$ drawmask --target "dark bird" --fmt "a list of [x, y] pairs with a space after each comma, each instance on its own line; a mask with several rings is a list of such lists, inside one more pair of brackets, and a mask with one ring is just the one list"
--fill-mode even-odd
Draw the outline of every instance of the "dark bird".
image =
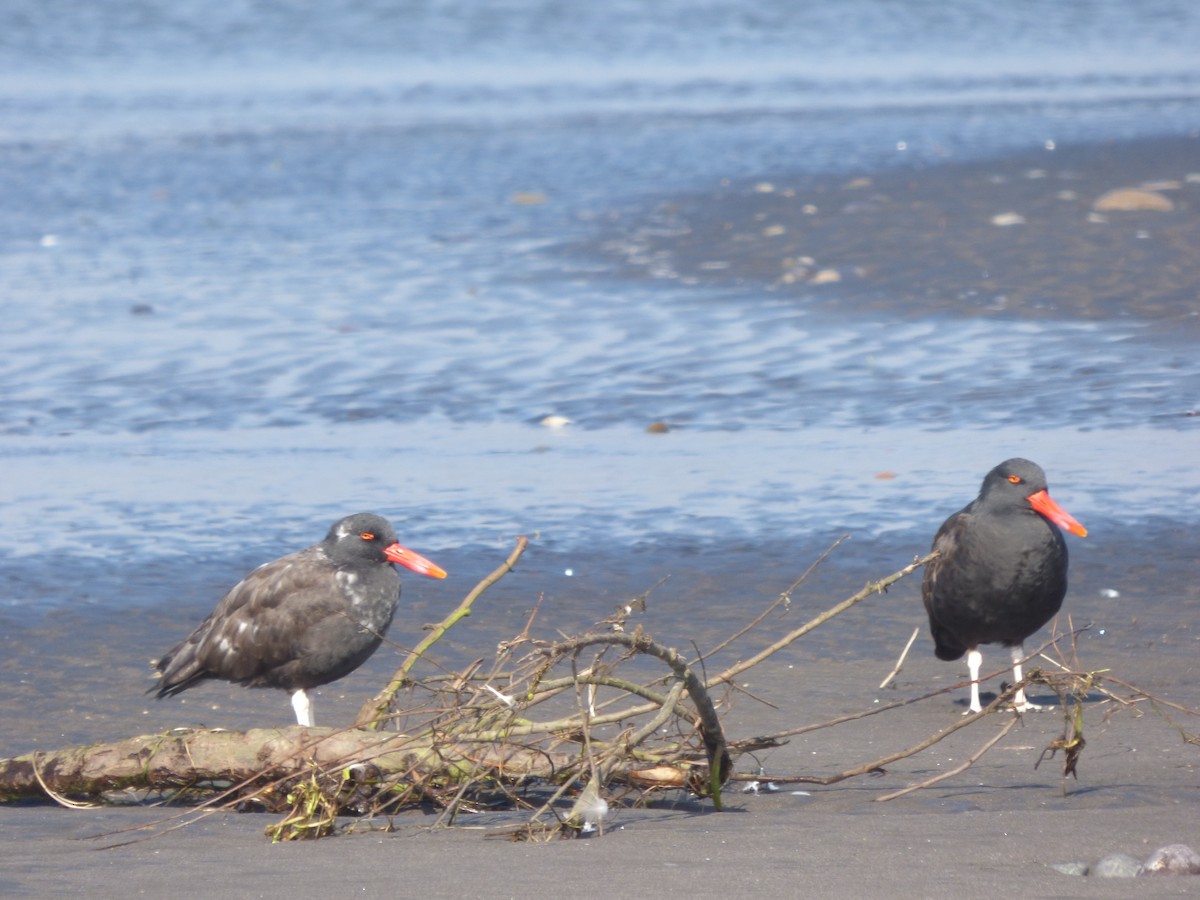
[[400, 597], [400, 580], [393, 562], [434, 578], [445, 578], [446, 572], [430, 561], [399, 544], [388, 520], [371, 513], [359, 513], [336, 521], [322, 542], [260, 566], [229, 590], [204, 622], [155, 664], [162, 678], [155, 690], [158, 698], [174, 695], [208, 679], [221, 679], [251, 687], [271, 687], [289, 690], [299, 725], [313, 726], [312, 703], [306, 691], [344, 677], [365, 662], [378, 647], [393, 618]]
[[[1001, 463], [987, 474], [977, 499], [942, 523], [931, 548], [941, 555], [926, 566], [922, 589], [938, 659], [954, 661], [966, 654], [971, 681], [970, 711], [979, 711], [980, 644], [999, 643], [1010, 648], [1016, 684], [1022, 680], [1023, 641], [1058, 613], [1067, 589], [1068, 552], [1060, 527], [1084, 537], [1088, 531], [1049, 496], [1044, 470], [1029, 460], [1014, 458]], [[1018, 712], [1038, 708], [1026, 700], [1023, 690], [1018, 690], [1013, 702]]]

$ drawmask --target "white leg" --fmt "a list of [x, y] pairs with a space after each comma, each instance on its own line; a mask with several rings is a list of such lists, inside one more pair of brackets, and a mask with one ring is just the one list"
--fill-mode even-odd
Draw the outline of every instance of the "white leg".
[[311, 700], [304, 689], [299, 689], [291, 694], [292, 703], [297, 719], [299, 725], [309, 727], [314, 725]]
[[982, 707], [980, 702], [979, 679], [982, 661], [982, 653], [976, 648], [971, 648], [967, 654], [967, 661], [971, 683], [970, 687], [971, 695], [969, 708], [963, 715], [981, 711]]
[[[1023, 678], [1023, 672], [1021, 662], [1024, 655], [1023, 645], [1018, 645], [1011, 648], [1011, 654], [1013, 669], [1014, 683], [1019, 684]], [[1027, 700], [1023, 688], [1019, 688], [1014, 698], [1014, 708], [1016, 712], [1039, 711], [1049, 707], [1045, 707], [1031, 703]]]

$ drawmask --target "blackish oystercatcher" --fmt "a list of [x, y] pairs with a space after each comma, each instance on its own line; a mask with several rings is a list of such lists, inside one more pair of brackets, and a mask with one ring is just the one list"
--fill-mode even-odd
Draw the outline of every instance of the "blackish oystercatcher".
[[[1010, 647], [1015, 681], [1022, 681], [1023, 641], [1058, 613], [1067, 589], [1068, 552], [1059, 527], [1085, 537], [1088, 531], [1049, 497], [1044, 470], [1029, 460], [1014, 458], [1001, 463], [987, 474], [977, 499], [941, 524], [932, 546], [941, 555], [926, 566], [922, 588], [938, 659], [954, 661], [966, 654], [972, 684], [969, 712], [981, 710], [978, 684], [982, 657], [977, 645], [996, 642]], [[1019, 689], [1013, 702], [1017, 711], [1036, 709]]]
[[306, 691], [344, 677], [365, 662], [379, 646], [396, 610], [400, 594], [400, 579], [392, 563], [397, 563], [429, 577], [445, 578], [446, 572], [425, 558], [400, 545], [388, 520], [371, 513], [360, 513], [338, 520], [320, 543], [258, 567], [223, 596], [212, 614], [186, 639], [155, 663], [161, 675], [157, 698], [174, 695], [208, 679], [221, 679], [251, 687], [274, 687], [289, 691], [299, 725], [313, 726], [312, 703]]

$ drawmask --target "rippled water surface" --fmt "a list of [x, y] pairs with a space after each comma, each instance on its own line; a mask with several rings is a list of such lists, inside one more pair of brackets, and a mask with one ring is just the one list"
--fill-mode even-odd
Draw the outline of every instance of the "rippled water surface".
[[[925, 529], [970, 496], [986, 468], [1017, 452], [1041, 460], [1077, 515], [1160, 516], [1193, 518], [1200, 492], [1193, 411], [1200, 397], [1200, 355], [1149, 334], [1136, 322], [926, 320], [817, 313], [749, 284], [737, 290], [616, 277], [611, 260], [574, 251], [671, 194], [774, 173], [858, 171], [993, 155], [1042, 143], [1181, 134], [1200, 126], [1200, 8], [1191, 3], [1037, 3], [1018, 11], [987, 4], [626, 3], [596, 7], [551, 3], [277, 5], [108, 3], [69, 11], [58, 3], [8, 3], [0, 13], [0, 251], [5, 325], [0, 340], [0, 555], [9, 565], [13, 604], [38, 603], [27, 578], [40, 554], [63, 551], [126, 562], [189, 554], [236, 555], [253, 534], [290, 547], [313, 539], [341, 512], [368, 507], [402, 518], [415, 546], [452, 547], [536, 532], [564, 547], [672, 536], [783, 535], [830, 528]], [[573, 421], [560, 430], [537, 424], [551, 413]], [[673, 427], [665, 436], [644, 433], [657, 420]]]

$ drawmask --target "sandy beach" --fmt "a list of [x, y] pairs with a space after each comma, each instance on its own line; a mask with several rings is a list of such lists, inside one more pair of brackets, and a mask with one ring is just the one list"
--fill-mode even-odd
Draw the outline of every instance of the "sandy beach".
[[[83, 893], [93, 897], [161, 896], [186, 885], [191, 896], [324, 896], [348, 892], [432, 897], [577, 896], [855, 896], [862, 897], [1195, 895], [1196, 880], [1160, 878], [1129, 883], [1062, 876], [1050, 866], [1123, 852], [1140, 857], [1169, 842], [1200, 847], [1200, 754], [1195, 717], [1172, 713], [1177, 729], [1146, 702], [1118, 711], [1097, 696], [1087, 705], [1087, 748], [1065, 795], [1060, 758], [1034, 764], [1064, 726], [1060, 712], [1031, 715], [968, 773], [886, 804], [877, 798], [963, 761], [1006, 720], [1000, 715], [880, 774], [826, 787], [789, 786], [755, 794], [730, 785], [725, 813], [678, 795], [617, 812], [603, 837], [537, 846], [482, 839], [485, 825], [429, 831], [430, 817], [415, 812], [397, 817], [389, 834], [359, 823], [351, 834], [308, 844], [273, 845], [263, 836], [268, 815], [219, 813], [171, 830], [159, 808], [80, 810], [25, 803], [0, 807], [0, 894], [17, 896]], [[769, 190], [744, 183], [719, 193], [675, 198], [630, 228], [626, 244], [668, 263], [673, 277], [794, 293], [827, 282], [829, 304], [995, 319], [997, 325], [1043, 317], [1144, 320], [1165, 340], [1194, 339], [1200, 264], [1200, 142], [1185, 137], [1039, 151], [1001, 159], [851, 179], [774, 179]], [[198, 723], [234, 728], [289, 721], [282, 696], [210, 684], [177, 704], [146, 699], [149, 661], [208, 610], [225, 574], [198, 572], [176, 609], [144, 604], [136, 614], [105, 607], [52, 610], [34, 622], [5, 611], [1, 752], [13, 755]], [[537, 545], [446, 652], [467, 657], [507, 636], [567, 562], [603, 572], [560, 606], [570, 628], [603, 617], [613, 604], [671, 574], [672, 582], [654, 596], [645, 628], [669, 645], [718, 640], [777, 595], [826, 546], [815, 535], [803, 547], [787, 541], [657, 548], [651, 539], [628, 554], [599, 549], [567, 558]], [[1157, 520], [1126, 523], [1115, 508], [1084, 543], [1073, 540], [1072, 589], [1064, 611], [1091, 628], [1079, 640], [1080, 661], [1193, 710], [1200, 707], [1200, 604], [1193, 523], [1165, 508]], [[936, 662], [924, 629], [916, 577], [868, 602], [749, 674], [747, 688], [774, 707], [740, 697], [724, 721], [734, 739], [818, 721], [963, 680], [964, 666]], [[756, 762], [772, 775], [827, 774], [918, 742], [959, 719], [964, 691], [902, 710], [800, 737]], [[896, 531], [883, 540], [847, 543], [813, 578], [784, 628], [902, 565], [927, 547], [930, 534]], [[347, 718], [388, 672], [395, 656], [382, 652], [354, 676], [322, 692], [317, 706], [327, 721]], [[1170, 201], [1171, 210], [1096, 211], [1096, 198], [1121, 187], [1149, 188]], [[469, 548], [441, 561], [469, 581], [497, 563]], [[894, 686], [877, 688], [913, 627], [923, 631]], [[162, 573], [146, 573], [139, 584], [118, 577], [92, 590], [158, 591]], [[406, 599], [413, 620], [433, 619], [427, 595], [416, 585]], [[1178, 397], [1179, 422], [1194, 416], [1196, 397]], [[1001, 668], [1006, 654], [985, 653], [985, 672]], [[737, 771], [754, 772], [756, 761], [743, 757]]]

